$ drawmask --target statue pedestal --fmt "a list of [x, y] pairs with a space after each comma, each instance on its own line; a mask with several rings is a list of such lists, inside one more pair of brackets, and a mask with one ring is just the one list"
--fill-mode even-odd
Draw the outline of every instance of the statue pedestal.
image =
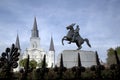
[[[92, 65], [96, 65], [96, 61], [95, 52], [91, 51], [79, 50], [66, 50], [62, 51], [63, 56], [63, 60], [64, 66], [68, 68], [72, 68], [73, 66], [77, 66], [78, 64], [78, 53], [80, 53], [81, 62], [82, 66], [87, 67], [91, 67]], [[59, 67], [60, 59], [60, 55], [59, 53], [57, 63]]]

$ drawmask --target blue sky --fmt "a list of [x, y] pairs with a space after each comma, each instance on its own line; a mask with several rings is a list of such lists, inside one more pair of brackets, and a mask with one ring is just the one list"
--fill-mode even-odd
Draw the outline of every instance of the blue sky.
[[62, 37], [66, 35], [67, 31], [65, 27], [71, 24], [71, 23], [75, 23], [79, 25], [80, 27], [80, 33], [83, 38], [87, 38], [89, 39], [92, 46], [92, 48], [89, 48], [84, 42], [82, 50], [94, 51], [98, 51], [101, 60], [105, 61], [107, 57], [107, 49], [112, 48], [110, 47], [115, 48], [120, 45], [120, 35], [119, 37], [120, 31], [120, 4], [120, 0], [0, 0], [0, 52], [2, 52], [13, 43], [14, 43], [16, 39], [17, 33], [19, 34], [20, 43], [22, 50], [23, 53], [25, 49], [29, 47], [30, 42], [31, 30], [33, 26], [33, 20], [36, 15], [39, 32], [39, 34], [41, 39], [40, 44], [41, 42], [41, 47], [47, 51], [48, 51], [50, 42], [51, 34], [53, 37], [54, 43], [56, 51], [56, 55], [57, 55], [63, 50], [67, 49], [71, 49], [73, 50], [77, 48], [75, 44], [68, 45], [66, 41], [64, 46], [62, 46], [61, 41]]

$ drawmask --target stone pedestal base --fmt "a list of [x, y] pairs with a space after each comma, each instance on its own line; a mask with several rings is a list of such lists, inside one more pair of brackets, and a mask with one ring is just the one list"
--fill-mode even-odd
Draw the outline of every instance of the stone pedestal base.
[[[77, 66], [78, 64], [78, 52], [80, 54], [81, 62], [82, 66], [87, 67], [91, 67], [92, 65], [96, 65], [96, 61], [95, 52], [91, 51], [77, 50], [66, 50], [62, 51], [63, 56], [63, 60], [64, 66], [68, 68], [72, 68], [73, 66]], [[60, 59], [60, 54], [59, 54], [57, 62], [57, 63], [59, 67]]]

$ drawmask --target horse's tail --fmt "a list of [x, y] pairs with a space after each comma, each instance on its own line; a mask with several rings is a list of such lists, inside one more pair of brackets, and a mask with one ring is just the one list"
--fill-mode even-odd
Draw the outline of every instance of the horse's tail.
[[86, 41], [87, 44], [90, 48], [91, 46], [88, 39], [86, 38], [83, 40]]

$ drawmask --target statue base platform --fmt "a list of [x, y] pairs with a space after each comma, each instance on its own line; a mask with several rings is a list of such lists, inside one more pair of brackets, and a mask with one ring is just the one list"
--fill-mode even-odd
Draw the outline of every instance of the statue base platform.
[[[93, 51], [77, 50], [65, 50], [60, 53], [63, 54], [63, 60], [64, 66], [68, 68], [72, 68], [74, 66], [78, 66], [78, 54], [79, 52], [80, 56], [82, 66], [87, 67], [91, 67], [92, 65], [96, 65], [96, 61], [95, 52]], [[59, 65], [60, 61], [60, 54], [59, 53], [58, 58], [57, 62], [58, 60], [57, 64], [59, 67], [60, 63]]]

